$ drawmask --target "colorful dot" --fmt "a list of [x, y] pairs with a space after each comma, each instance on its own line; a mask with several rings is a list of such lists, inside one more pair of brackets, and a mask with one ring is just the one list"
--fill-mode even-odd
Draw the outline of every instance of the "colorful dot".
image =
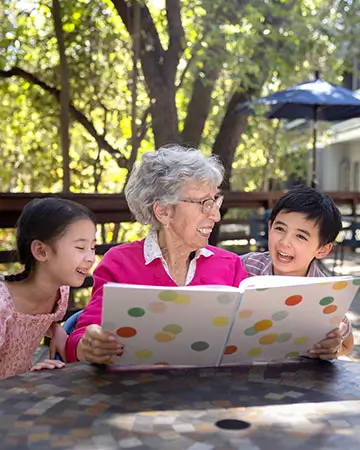
[[220, 327], [228, 325], [230, 320], [229, 319], [228, 317], [222, 316], [218, 316], [212, 320], [212, 325]]
[[184, 305], [190, 303], [190, 296], [187, 294], [180, 294], [173, 300], [173, 304], [174, 303], [178, 305]]
[[295, 352], [290, 352], [285, 355], [286, 358], [296, 357], [300, 356], [299, 352], [297, 352], [293, 351]]
[[323, 313], [326, 314], [331, 314], [337, 310], [337, 306], [335, 305], [328, 305], [330, 306], [326, 306], [323, 310]]
[[154, 313], [160, 313], [164, 312], [167, 308], [166, 304], [162, 302], [154, 302], [150, 304], [149, 303], [148, 310]]
[[199, 352], [207, 350], [209, 348], [209, 344], [207, 342], [201, 341], [196, 341], [198, 342], [194, 342], [191, 346], [191, 349]]
[[294, 295], [289, 297], [285, 300], [285, 304], [288, 306], [295, 306], [299, 304], [302, 300], [304, 298], [300, 295]]
[[275, 321], [280, 321], [286, 318], [289, 314], [287, 311], [278, 311], [272, 315], [272, 319]]
[[268, 320], [263, 320], [254, 324], [254, 329], [257, 331], [264, 331], [272, 327], [272, 321]]
[[250, 349], [247, 354], [248, 356], [253, 357], [259, 356], [262, 352], [262, 348], [252, 348], [254, 349]]
[[159, 332], [154, 335], [154, 339], [159, 342], [168, 342], [172, 341], [175, 337], [176, 336], [172, 333], [166, 332]]
[[122, 328], [117, 329], [116, 333], [119, 337], [126, 338], [130, 338], [136, 335], [137, 333], [136, 329], [135, 329], [131, 327], [120, 327]]
[[272, 344], [278, 340], [279, 335], [274, 333], [271, 333], [260, 337], [258, 342], [262, 345], [268, 345]]
[[302, 345], [307, 343], [309, 339], [308, 338], [303, 336], [304, 337], [299, 337], [294, 339], [294, 344], [298, 345]]
[[152, 352], [151, 350], [147, 350], [143, 349], [145, 350], [138, 350], [135, 352], [135, 356], [140, 359], [144, 359], [148, 358], [152, 356]]
[[280, 334], [277, 340], [277, 342], [282, 343], [289, 341], [292, 337], [292, 333], [290, 332], [286, 332], [281, 334]]
[[234, 298], [229, 295], [225, 294], [222, 294], [217, 297], [217, 301], [221, 304], [228, 304], [232, 303], [233, 299]]
[[168, 332], [176, 335], [180, 333], [183, 329], [180, 325], [174, 324], [168, 324], [170, 325], [166, 325], [163, 329], [164, 332]]
[[252, 336], [256, 334], [257, 334], [258, 331], [253, 327], [249, 327], [251, 328], [248, 328], [244, 330], [244, 334], [247, 336]]
[[227, 346], [224, 352], [225, 355], [229, 355], [235, 353], [238, 349], [238, 347], [234, 345], [230, 345], [228, 346]]
[[352, 281], [353, 285], [358, 286], [360, 285], [360, 278], [356, 278]]
[[243, 309], [241, 310], [240, 310], [238, 314], [238, 318], [242, 319], [243, 318], [247, 318], [251, 316], [253, 312], [254, 311], [250, 310]]
[[334, 325], [338, 325], [341, 322], [342, 318], [343, 317], [337, 316], [333, 316], [329, 321], [330, 323]]
[[162, 301], [174, 301], [177, 296], [177, 293], [174, 291], [162, 291], [158, 294], [158, 298]]
[[144, 315], [145, 315], [145, 310], [143, 308], [137, 307], [135, 307], [128, 310], [128, 315], [132, 317], [140, 317]]
[[331, 296], [327, 296], [327, 297], [322, 298], [319, 303], [321, 306], [325, 306], [330, 304], [333, 303], [334, 299], [335, 298]]
[[347, 287], [348, 283], [347, 281], [337, 281], [339, 282], [335, 282], [332, 287], [335, 290], [341, 290]]

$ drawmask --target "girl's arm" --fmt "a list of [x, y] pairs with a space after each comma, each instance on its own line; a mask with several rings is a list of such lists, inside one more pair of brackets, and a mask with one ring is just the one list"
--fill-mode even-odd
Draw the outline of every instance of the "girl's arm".
[[66, 361], [65, 348], [66, 341], [68, 336], [64, 329], [57, 323], [53, 322], [49, 328], [46, 334], [47, 337], [51, 338], [49, 349], [49, 355], [50, 359], [55, 359], [57, 353], [59, 354], [63, 361]]

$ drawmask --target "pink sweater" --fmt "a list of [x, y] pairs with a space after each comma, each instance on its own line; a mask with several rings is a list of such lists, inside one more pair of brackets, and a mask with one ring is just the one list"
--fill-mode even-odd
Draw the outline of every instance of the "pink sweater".
[[[144, 241], [138, 241], [120, 245], [108, 251], [94, 272], [94, 283], [91, 300], [80, 316], [75, 331], [67, 338], [66, 349], [67, 362], [73, 362], [77, 360], [76, 353], [77, 344], [84, 334], [86, 327], [92, 324], [101, 324], [102, 299], [103, 285], [109, 282], [143, 285], [164, 286], [177, 286], [166, 272], [159, 257], [145, 266], [144, 251]], [[240, 258], [235, 254], [228, 251], [211, 246], [207, 246], [214, 254], [208, 257], [200, 256], [197, 261], [195, 276], [189, 285], [224, 285], [237, 287], [243, 279], [247, 277], [247, 273], [243, 267]]]

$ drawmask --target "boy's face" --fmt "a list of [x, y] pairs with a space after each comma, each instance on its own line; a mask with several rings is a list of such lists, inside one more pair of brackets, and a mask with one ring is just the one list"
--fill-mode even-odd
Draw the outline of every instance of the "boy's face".
[[273, 264], [274, 275], [302, 276], [306, 276], [311, 262], [314, 258], [319, 259], [328, 255], [332, 248], [332, 242], [320, 247], [319, 238], [319, 229], [317, 224], [311, 220], [307, 220], [305, 214], [301, 213], [280, 211], [271, 225], [269, 222], [269, 237], [268, 241], [270, 254]]

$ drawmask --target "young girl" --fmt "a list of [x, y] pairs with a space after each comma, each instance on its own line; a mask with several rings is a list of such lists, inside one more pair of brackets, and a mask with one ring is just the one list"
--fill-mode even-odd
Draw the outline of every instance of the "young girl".
[[[86, 208], [72, 201], [58, 198], [34, 199], [26, 205], [18, 221], [16, 238], [19, 261], [24, 265], [24, 271], [16, 275], [5, 276], [0, 285], [0, 379], [25, 372], [31, 368], [33, 356], [44, 335], [52, 339], [50, 346], [50, 357], [54, 357], [57, 350], [64, 360], [66, 333], [57, 322], [63, 318], [67, 308], [69, 293], [69, 286], [81, 286], [95, 259], [95, 245], [96, 223], [93, 214]], [[47, 360], [32, 369], [63, 367], [63, 362]]]

